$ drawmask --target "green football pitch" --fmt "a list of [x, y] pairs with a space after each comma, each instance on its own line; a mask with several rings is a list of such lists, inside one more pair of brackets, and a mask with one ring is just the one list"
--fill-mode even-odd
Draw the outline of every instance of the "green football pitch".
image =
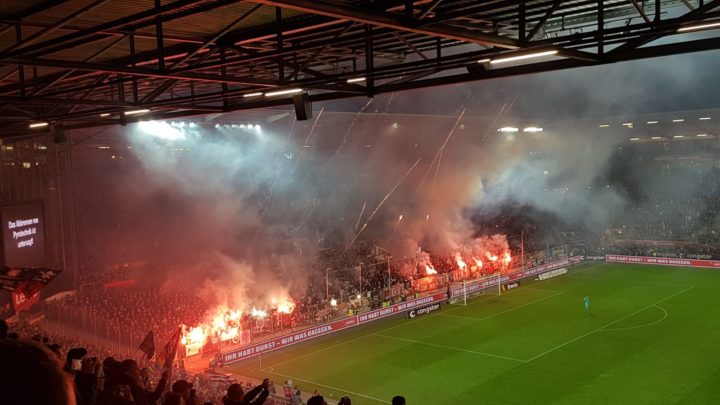
[[[354, 404], [387, 404], [394, 395], [404, 395], [410, 404], [663, 404], [667, 403], [720, 404], [720, 270], [710, 270], [638, 265], [587, 264], [572, 268], [568, 274], [544, 281], [523, 281], [521, 287], [500, 295], [484, 295], [469, 300], [466, 306], [444, 305], [442, 310], [413, 319], [394, 317], [321, 338], [230, 366], [231, 371], [259, 378], [266, 376], [278, 382], [290, 379], [305, 392], [317, 390], [333, 402], [343, 395], [350, 395]], [[583, 303], [585, 295], [591, 298], [590, 315], [586, 314]]]

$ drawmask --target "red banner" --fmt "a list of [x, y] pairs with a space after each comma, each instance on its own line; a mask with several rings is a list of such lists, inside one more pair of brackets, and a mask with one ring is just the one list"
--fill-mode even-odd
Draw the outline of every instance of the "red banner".
[[311, 328], [238, 349], [222, 354], [222, 363], [226, 364], [247, 359], [263, 353], [276, 350], [332, 333], [403, 312], [421, 306], [446, 300], [446, 293], [437, 293], [431, 296], [415, 299], [365, 313]]
[[18, 312], [29, 309], [31, 307], [39, 301], [39, 293], [35, 293], [33, 296], [28, 297], [25, 292], [20, 292], [18, 293], [12, 293], [13, 306], [16, 312]]
[[440, 301], [446, 300], [446, 293], [437, 293], [430, 296], [399, 303], [388, 307], [375, 310], [364, 313], [357, 316], [358, 320], [360, 324], [369, 322], [400, 313], [400, 312], [404, 312], [410, 309]]
[[606, 262], [623, 263], [648, 264], [659, 265], [691, 267], [712, 268], [720, 268], [720, 261], [693, 259], [685, 259], [671, 258], [653, 257], [614, 255], [606, 255]]

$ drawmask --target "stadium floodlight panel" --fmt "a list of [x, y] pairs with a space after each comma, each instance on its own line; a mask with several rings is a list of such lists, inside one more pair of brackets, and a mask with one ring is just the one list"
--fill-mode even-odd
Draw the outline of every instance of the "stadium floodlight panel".
[[364, 77], [358, 77], [354, 78], [351, 78], [347, 79], [346, 83], [352, 83], [363, 82], [367, 79]]
[[702, 134], [698, 134], [695, 136], [700, 137], [706, 137], [709, 135], [704, 133]]
[[672, 122], [676, 123], [680, 122], [684, 122], [686, 120], [682, 119], [673, 119]]
[[294, 89], [289, 89], [281, 90], [270, 92], [265, 93], [266, 98], [267, 97], [271, 97], [299, 93], [303, 91], [303, 89], [299, 88], [292, 88]]
[[514, 133], [519, 131], [519, 128], [515, 127], [505, 126], [507, 127], [502, 127], [498, 129], [498, 132], [509, 133]]
[[637, 137], [633, 137], [635, 138], [630, 138], [630, 141], [638, 141], [641, 139]]
[[659, 121], [655, 121], [657, 120], [653, 121], [647, 121], [647, 124], [652, 124], [650, 125], [654, 124], [658, 124]]
[[601, 124], [597, 127], [602, 128], [607, 128], [611, 125], [607, 124]]
[[676, 135], [672, 137], [675, 138], [679, 138], [677, 139], [681, 138], [684, 138], [684, 135]]
[[29, 128], [36, 128], [45, 127], [49, 125], [49, 123], [47, 122], [36, 122], [38, 123], [33, 123], [29, 124]]
[[494, 59], [489, 62], [492, 64], [497, 64], [517, 61], [548, 56], [557, 54], [559, 52], [556, 50], [547, 50], [549, 51], [544, 51], [533, 53], [526, 54]]
[[535, 133], [544, 131], [543, 130], [543, 128], [539, 127], [527, 127], [523, 129], [523, 132]]
[[102, 113], [101, 112], [100, 117], [107, 117], [111, 115], [110, 113]]
[[254, 92], [252, 93], [248, 93], [243, 95], [244, 98], [255, 97], [263, 96], [265, 94], [261, 92]]
[[650, 138], [653, 140], [658, 140], [663, 138], [659, 136], [658, 136], [654, 136]]
[[703, 24], [685, 27], [682, 27], [677, 30], [677, 32], [686, 32], [695, 31], [714, 28], [720, 28], [720, 21], [715, 23]]
[[707, 120], [711, 120], [711, 117], [700, 117], [699, 120], [702, 121]]
[[151, 111], [148, 109], [137, 109], [139, 110], [135, 110], [125, 111], [124, 114], [127, 115], [134, 115], [146, 113]]

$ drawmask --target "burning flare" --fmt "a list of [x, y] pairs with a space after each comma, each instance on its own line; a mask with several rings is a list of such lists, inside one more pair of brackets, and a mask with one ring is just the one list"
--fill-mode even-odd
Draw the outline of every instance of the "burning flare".
[[495, 262], [498, 260], [498, 256], [497, 255], [493, 255], [491, 252], [487, 251], [486, 252], [486, 256], [490, 261]]
[[505, 252], [503, 255], [503, 260], [502, 258], [503, 263], [505, 266], [509, 266], [512, 260], [511, 256], [509, 252]]
[[459, 269], [464, 271], [465, 270], [467, 269], [467, 265], [459, 252], [456, 252], [455, 255], [455, 260], [457, 264]]

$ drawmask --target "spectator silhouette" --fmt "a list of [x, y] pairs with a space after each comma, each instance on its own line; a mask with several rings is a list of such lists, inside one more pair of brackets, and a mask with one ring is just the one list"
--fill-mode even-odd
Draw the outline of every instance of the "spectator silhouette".
[[100, 405], [113, 405], [129, 401], [135, 405], [148, 405], [153, 404], [159, 400], [167, 384], [168, 374], [164, 372], [154, 391], [146, 389], [146, 384], [136, 361], [131, 359], [122, 361], [118, 366], [115, 374], [109, 377], [103, 397]]
[[392, 405], [406, 405], [406, 399], [402, 396], [396, 396], [392, 398]]
[[8, 334], [8, 325], [6, 321], [1, 319], [0, 320], [0, 339], [4, 339], [7, 338]]
[[257, 386], [245, 394], [242, 389], [241, 385], [236, 383], [232, 384], [228, 387], [227, 394], [223, 399], [223, 405], [263, 405], [269, 394], [268, 386], [269, 382], [266, 378], [261, 385]]
[[75, 395], [70, 378], [62, 369], [62, 364], [55, 354], [51, 352], [46, 348], [34, 342], [4, 339], [0, 341], [0, 358], [2, 362], [0, 369], [0, 392], [2, 392], [2, 403], [7, 404], [42, 405], [76, 405]]
[[323, 396], [319, 395], [315, 395], [308, 400], [307, 405], [327, 405], [327, 402], [325, 401]]

